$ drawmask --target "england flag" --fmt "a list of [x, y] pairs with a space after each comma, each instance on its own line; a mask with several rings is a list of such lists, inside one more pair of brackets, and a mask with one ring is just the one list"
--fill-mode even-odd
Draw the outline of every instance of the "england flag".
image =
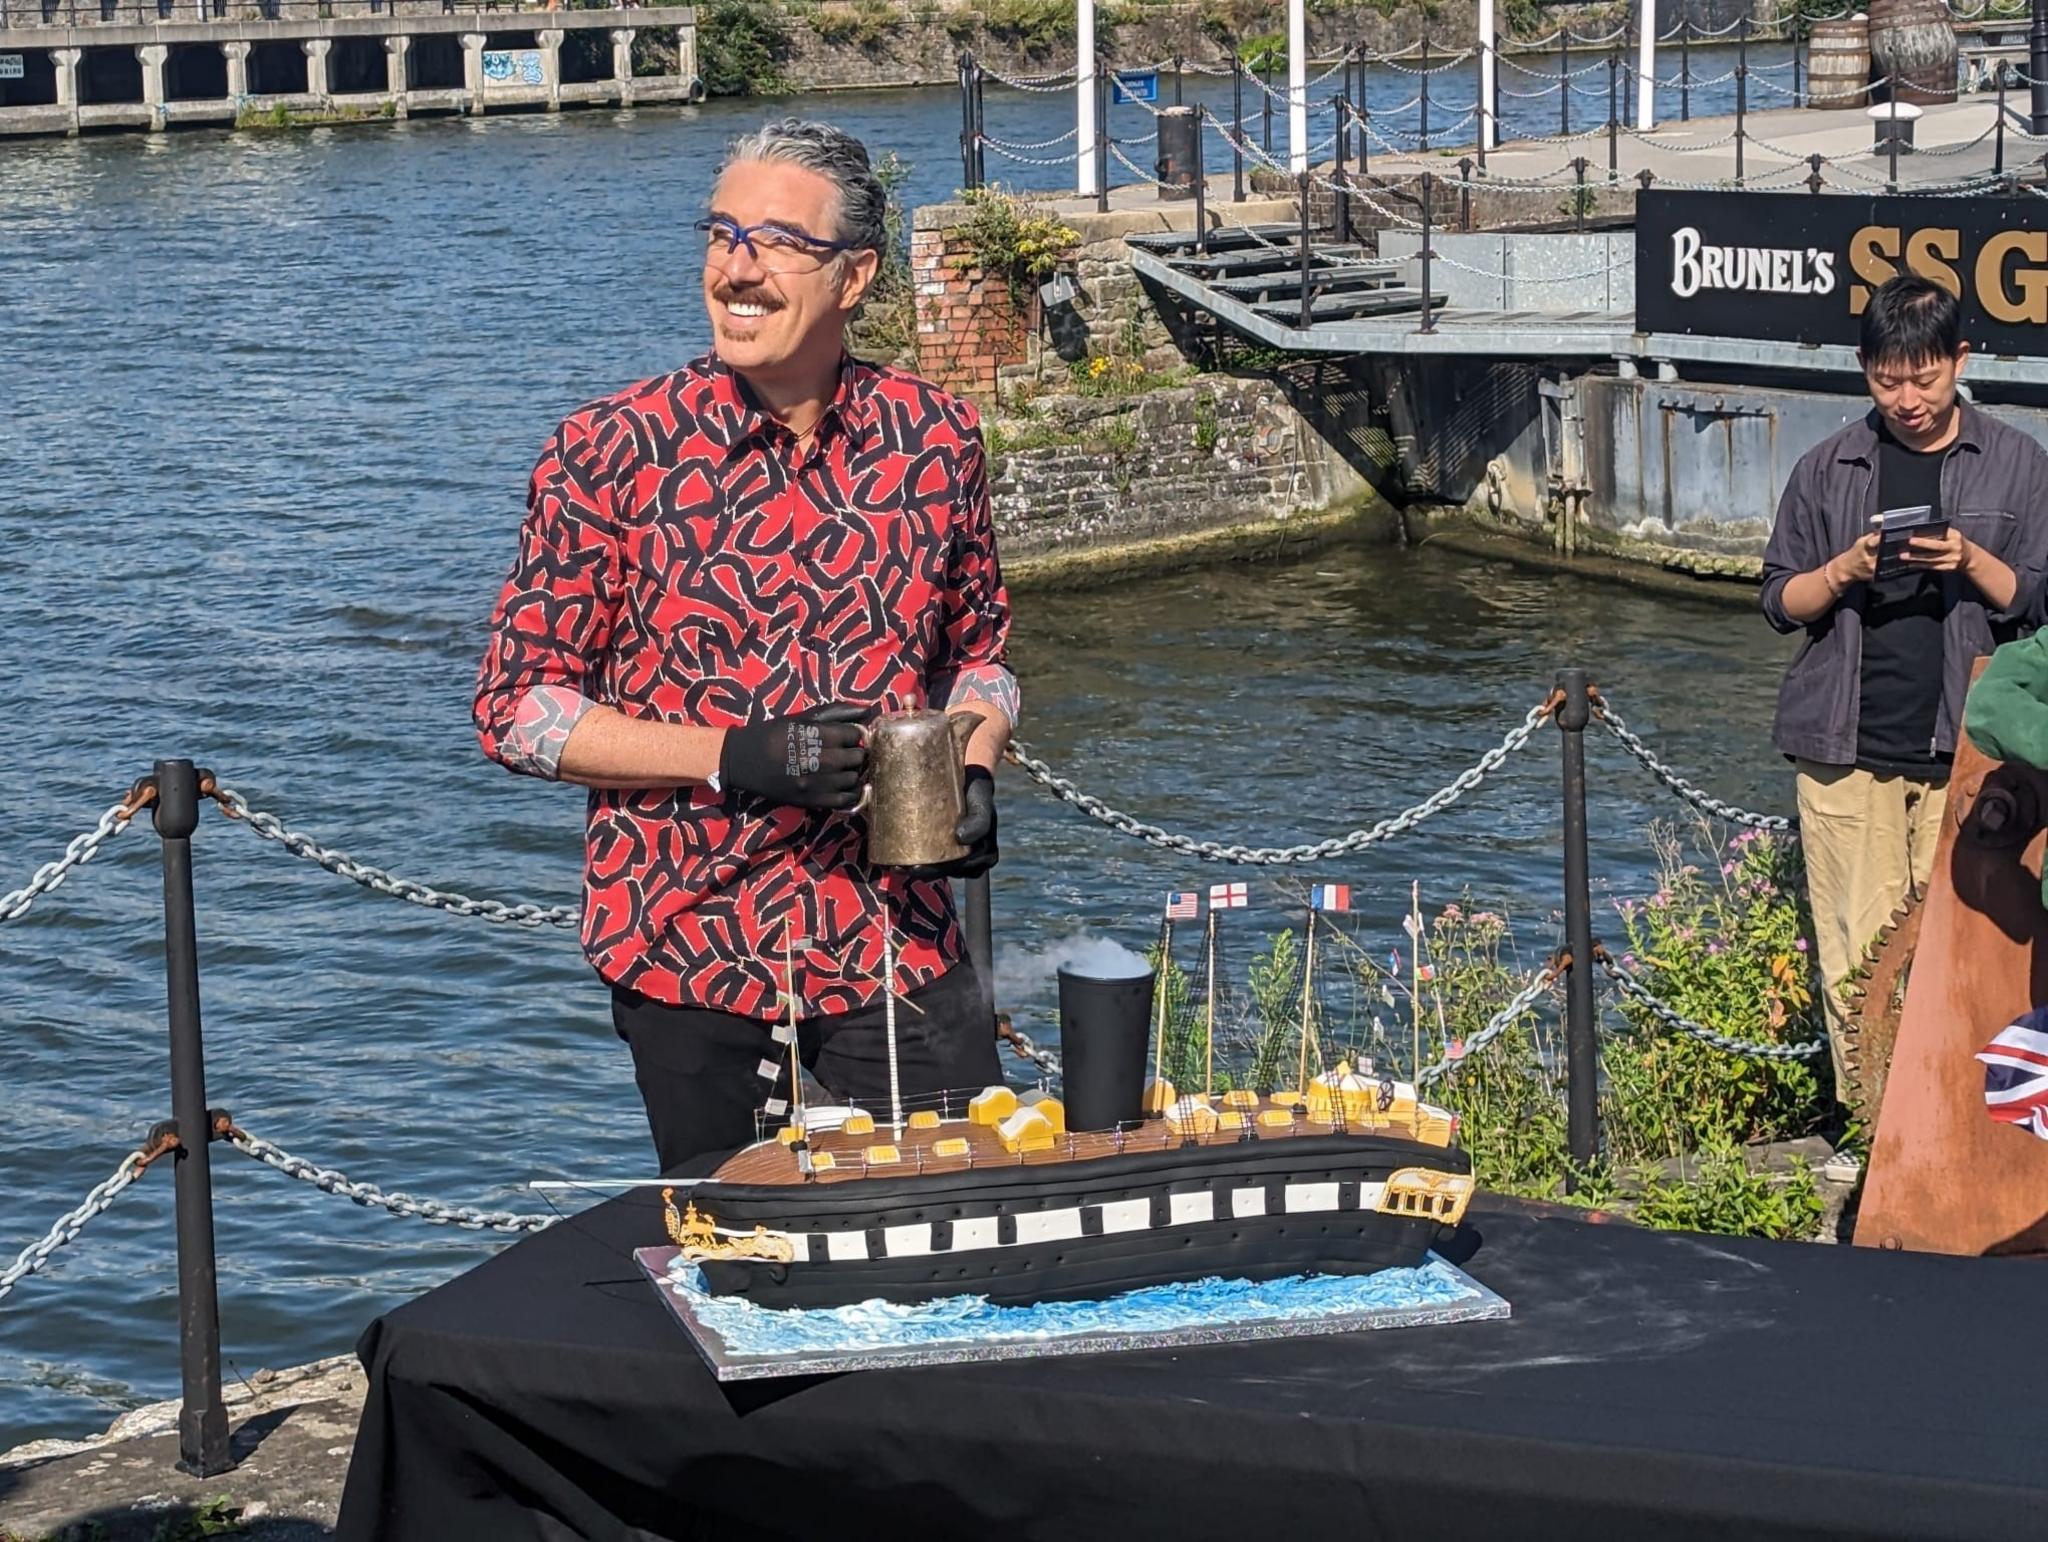
[[1194, 891], [1179, 891], [1170, 893], [1166, 899], [1165, 918], [1170, 921], [1198, 919], [1199, 913], [1199, 894]]
[[1348, 885], [1323, 884], [1311, 886], [1311, 905], [1316, 910], [1330, 912], [1348, 912], [1351, 908], [1351, 891]]
[[1985, 1097], [1991, 1118], [2023, 1127], [2042, 1139], [2048, 1139], [2048, 1009], [2037, 1008], [2000, 1032], [1975, 1058], [1985, 1065]]
[[1211, 885], [1209, 892], [1209, 900], [1212, 910], [1248, 907], [1248, 885], [1242, 882]]

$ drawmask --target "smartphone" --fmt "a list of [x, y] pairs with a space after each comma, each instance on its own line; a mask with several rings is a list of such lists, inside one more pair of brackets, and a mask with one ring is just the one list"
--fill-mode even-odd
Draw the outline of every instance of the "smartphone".
[[1895, 577], [1914, 570], [1905, 557], [1910, 543], [1916, 537], [1945, 537], [1949, 527], [1947, 520], [1936, 515], [1931, 505], [1919, 505], [1888, 510], [1872, 517], [1872, 526], [1880, 531], [1880, 543], [1875, 577], [1880, 580]]

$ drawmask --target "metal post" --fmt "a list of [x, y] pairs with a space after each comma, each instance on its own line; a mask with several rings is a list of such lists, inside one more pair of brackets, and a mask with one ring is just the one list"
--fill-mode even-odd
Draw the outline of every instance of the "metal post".
[[1110, 71], [1099, 71], [1096, 85], [1097, 101], [1097, 131], [1096, 138], [1097, 186], [1096, 205], [1098, 213], [1107, 213], [1109, 206], [1110, 125], [1109, 120], [1113, 97], [1112, 76]]
[[1680, 38], [1681, 70], [1680, 80], [1681, 122], [1689, 122], [1690, 82], [1689, 48], [1692, 23], [1688, 14], [1681, 22]]
[[1356, 108], [1359, 126], [1358, 159], [1359, 176], [1362, 183], [1368, 178], [1369, 170], [1370, 132], [1369, 128], [1370, 114], [1366, 96], [1363, 89], [1363, 69], [1361, 69], [1361, 92], [1357, 99]]
[[1746, 13], [1740, 20], [1738, 31], [1738, 62], [1735, 70], [1737, 93], [1734, 137], [1735, 157], [1735, 185], [1740, 189], [1744, 184], [1744, 159], [1746, 106], [1747, 50], [1750, 19]]
[[1996, 106], [1997, 118], [1994, 139], [1994, 174], [2002, 175], [2005, 168], [2006, 101], [2007, 83], [2006, 73], [2001, 62], [1994, 62], [1997, 84]]
[[1244, 66], [1233, 45], [1232, 68], [1233, 108], [1234, 112], [1233, 161], [1233, 202], [1242, 203], [1245, 197], [1243, 144], [1245, 139], [1245, 123], [1243, 97]]
[[1589, 1167], [1598, 1155], [1598, 1054], [1594, 1004], [1584, 734], [1590, 720], [1589, 680], [1584, 669], [1566, 669], [1556, 679], [1565, 697], [1556, 718], [1562, 737], [1565, 940], [1571, 959], [1566, 982], [1566, 1029], [1568, 1076], [1568, 1144], [1573, 1163], [1580, 1168]]
[[1309, 172], [1303, 171], [1297, 177], [1299, 207], [1300, 283], [1299, 325], [1305, 332], [1312, 324], [1312, 295], [1311, 280], [1312, 251], [1310, 199], [1311, 185]]
[[1560, 134], [1568, 136], [1570, 132], [1569, 107], [1570, 95], [1568, 43], [1569, 39], [1568, 26], [1561, 16], [1559, 22], [1559, 47], [1560, 51], [1559, 74], [1560, 108]]
[[1421, 38], [1420, 63], [1421, 67], [1420, 90], [1419, 148], [1425, 154], [1429, 148], [1430, 77], [1430, 41], [1426, 30]]
[[1262, 85], [1262, 149], [1270, 156], [1272, 149], [1272, 94], [1271, 90], [1272, 60], [1270, 48], [1263, 57], [1267, 68], [1261, 73]]
[[1589, 196], [1586, 184], [1586, 174], [1588, 163], [1584, 156], [1574, 158], [1572, 164], [1575, 175], [1574, 214], [1575, 229], [1583, 232]]
[[2036, 136], [2048, 135], [2048, 0], [2032, 0], [2029, 34], [2030, 132]]
[[1348, 184], [1346, 178], [1346, 144], [1349, 134], [1349, 104], [1345, 96], [1340, 93], [1335, 102], [1337, 129], [1334, 139], [1333, 187], [1333, 231], [1336, 242], [1343, 243], [1350, 239]]
[[1183, 106], [1183, 57], [1177, 53], [1172, 57], [1173, 73], [1173, 106]]
[[1198, 102], [1195, 108], [1195, 129], [1193, 173], [1194, 183], [1196, 250], [1198, 254], [1207, 255], [1206, 182], [1204, 148], [1206, 107]]
[[965, 880], [964, 925], [968, 958], [975, 971], [992, 1034], [995, 1008], [992, 945], [992, 924], [989, 875], [985, 873]]
[[1792, 26], [1791, 44], [1792, 84], [1792, 106], [1803, 106], [1802, 52], [1801, 47], [1802, 36], [1807, 34], [1807, 20], [1804, 11], [1795, 14]]
[[1608, 179], [1611, 185], [1618, 179], [1618, 111], [1619, 53], [1611, 48], [1609, 63], [1609, 111], [1607, 128], [1608, 150]]
[[978, 188], [986, 185], [985, 148], [984, 72], [977, 62], [972, 65], [971, 76], [973, 111], [973, 131], [974, 185]]
[[198, 774], [190, 759], [157, 761], [158, 800], [153, 821], [161, 842], [172, 1108], [180, 1143], [175, 1168], [182, 1394], [179, 1427], [179, 1468], [201, 1477], [212, 1476], [231, 1468], [228, 1421], [222, 1398], [218, 1300], [210, 1175], [211, 1122], [206, 1103], [190, 839], [198, 824]]
[[1493, 79], [1493, 62], [1489, 45], [1482, 40], [1481, 78], [1475, 106], [1479, 115], [1477, 123], [1477, 164], [1483, 174], [1489, 142], [1498, 131], [1497, 121], [1492, 110], [1494, 104], [1489, 100], [1491, 93], [1488, 88]]
[[1434, 256], [1431, 237], [1433, 194], [1433, 175], [1425, 170], [1421, 179], [1421, 220], [1420, 271], [1422, 296], [1422, 316], [1418, 331], [1425, 334], [1434, 332], [1431, 274], [1431, 263]]
[[[1888, 172], [1887, 193], [1894, 194], [1898, 191], [1898, 166], [1899, 144], [1897, 129], [1898, 86], [1896, 80], [1888, 90]], [[1738, 186], [1740, 181], [1738, 172]]]
[[961, 101], [962, 126], [960, 136], [960, 146], [962, 162], [962, 186], [966, 189], [974, 188], [973, 131], [973, 110], [970, 83], [971, 55], [965, 50], [958, 56], [957, 69]]
[[1817, 152], [1809, 156], [1810, 173], [1807, 179], [1810, 192], [1818, 194], [1823, 191], [1824, 183], [1821, 169], [1825, 158]]
[[1460, 180], [1460, 229], [1464, 232], [1471, 232], [1471, 176], [1474, 163], [1471, 157], [1463, 157], [1458, 163], [1461, 175]]

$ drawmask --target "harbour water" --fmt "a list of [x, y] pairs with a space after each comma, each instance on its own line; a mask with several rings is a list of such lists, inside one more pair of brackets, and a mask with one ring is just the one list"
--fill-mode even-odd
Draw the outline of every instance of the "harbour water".
[[[477, 893], [565, 901], [578, 880], [581, 800], [574, 791], [510, 778], [478, 756], [467, 710], [484, 621], [510, 556], [531, 457], [556, 418], [582, 400], [685, 359], [703, 346], [692, 233], [718, 143], [762, 104], [408, 124], [281, 135], [187, 134], [9, 146], [0, 209], [0, 674], [11, 694], [0, 782], [0, 889], [20, 884], [160, 755], [189, 754], [298, 828], [405, 875]], [[1341, 548], [1291, 564], [1162, 577], [1106, 593], [1019, 597], [1016, 642], [1031, 744], [1091, 790], [1155, 822], [1201, 835], [1279, 842], [1340, 832], [1418, 800], [1499, 739], [1567, 661], [1584, 663], [1663, 752], [1729, 798], [1776, 808], [1790, 791], [1765, 735], [1784, 647], [1754, 616], [1423, 549]], [[528, 1178], [638, 1174], [650, 1156], [624, 1050], [570, 934], [503, 930], [371, 896], [208, 814], [195, 843], [211, 1101], [278, 1143], [394, 1189], [533, 1210]], [[32, 1240], [168, 1112], [155, 839], [140, 825], [0, 938], [0, 1256]], [[225, 1352], [241, 1372], [345, 1350], [372, 1314], [479, 1260], [494, 1242], [369, 1213], [217, 1152]], [[156, 1174], [0, 1307], [0, 1443], [98, 1427], [125, 1405], [176, 1391], [170, 1184]], [[1002, 999], [1034, 1033], [1048, 1027], [1051, 951], [1077, 932], [1145, 945], [1163, 892], [1225, 875], [1105, 832], [1010, 779], [995, 897]], [[1412, 879], [1438, 904], [1470, 892], [1511, 912], [1527, 960], [1553, 945], [1558, 886], [1556, 738], [1552, 733], [1423, 833], [1314, 875], [1356, 886], [1361, 934], [1392, 938]], [[911, 201], [942, 197], [956, 179], [957, 100], [935, 91], [830, 99], [834, 116], [914, 162]], [[1678, 807], [1630, 763], [1594, 747], [1594, 871], [1609, 893], [1637, 892], [1647, 876], [1646, 824]], [[1294, 918], [1270, 874], [1231, 872], [1253, 884], [1243, 943]]]

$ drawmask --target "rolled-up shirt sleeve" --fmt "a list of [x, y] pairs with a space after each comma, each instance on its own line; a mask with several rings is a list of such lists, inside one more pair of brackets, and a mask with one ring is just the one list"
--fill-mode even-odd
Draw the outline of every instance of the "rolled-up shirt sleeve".
[[619, 575], [618, 479], [613, 464], [624, 437], [585, 412], [567, 419], [546, 445], [533, 472], [517, 556], [493, 614], [489, 643], [480, 667], [473, 714], [483, 753], [514, 772], [557, 779], [562, 751], [577, 721], [596, 703], [596, 680], [612, 635]]
[[1010, 606], [1000, 567], [989, 499], [986, 454], [978, 427], [969, 418], [966, 447], [959, 470], [954, 520], [942, 606], [941, 636], [927, 679], [927, 699], [944, 707], [982, 703], [998, 708], [1014, 726], [1020, 719], [1021, 693], [1008, 661]]

